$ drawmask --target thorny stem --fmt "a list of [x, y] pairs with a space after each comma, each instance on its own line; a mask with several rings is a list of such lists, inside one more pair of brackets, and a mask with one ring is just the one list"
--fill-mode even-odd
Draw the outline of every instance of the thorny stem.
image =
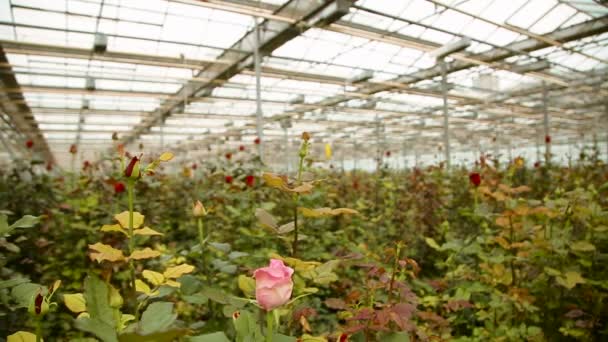
[[[129, 213], [129, 229], [128, 233], [129, 243], [128, 248], [129, 246], [129, 255], [131, 255], [133, 251], [134, 247], [133, 231], [134, 225], [134, 185], [135, 185], [133, 180], [129, 179], [127, 182], [128, 197]], [[130, 273], [131, 279], [130, 279], [132, 290], [135, 291], [135, 268], [132, 259], [129, 259], [129, 263]]]

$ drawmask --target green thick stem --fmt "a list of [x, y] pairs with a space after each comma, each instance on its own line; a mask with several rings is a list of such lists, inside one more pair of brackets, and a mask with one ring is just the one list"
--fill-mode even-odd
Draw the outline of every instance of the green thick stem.
[[204, 255], [205, 235], [203, 218], [199, 217], [197, 219], [198, 232], [199, 236], [199, 241], [201, 250], [201, 254], [202, 274], [206, 276], [208, 281], [209, 276], [207, 273], [207, 269], [205, 260]]
[[274, 315], [272, 309], [271, 311], [267, 311], [266, 316], [266, 337], [265, 341], [268, 342], [272, 342], [273, 340], [274, 320]]
[[[133, 228], [134, 230], [134, 186], [135, 184], [133, 180], [129, 179], [127, 183], [128, 196], [129, 214], [129, 219], [128, 236], [129, 242], [128, 246], [129, 250], [129, 255], [131, 255], [134, 249]], [[129, 259], [130, 276], [130, 280], [131, 286], [133, 291], [135, 291], [135, 268], [132, 259]]]
[[41, 320], [40, 318], [36, 318], [36, 342], [41, 342], [42, 340], [42, 333]]

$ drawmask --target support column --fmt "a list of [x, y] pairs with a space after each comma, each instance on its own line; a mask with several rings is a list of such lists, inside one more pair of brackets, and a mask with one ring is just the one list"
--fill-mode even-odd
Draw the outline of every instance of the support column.
[[451, 165], [450, 145], [449, 134], [449, 122], [448, 103], [447, 94], [448, 90], [447, 79], [447, 66], [444, 58], [442, 58], [439, 63], [440, 64], [442, 79], [443, 110], [444, 118], [444, 150], [445, 156], [446, 168], [449, 169]]
[[263, 115], [261, 101], [261, 58], [259, 49], [260, 43], [260, 31], [258, 22], [258, 18], [255, 18], [255, 36], [254, 63], [256, 86], [256, 120], [257, 138], [259, 139], [258, 150], [259, 158], [263, 163], [264, 157], [263, 153], [264, 151], [264, 146], [265, 142], [263, 138]]
[[550, 133], [550, 126], [548, 108], [548, 92], [547, 87], [545, 82], [543, 82], [543, 124], [544, 128], [545, 150], [545, 161], [548, 165], [550, 163], [551, 153], [551, 144], [548, 140], [551, 138]]
[[357, 149], [358, 151], [358, 144], [356, 140], [354, 140], [354, 145], [353, 162], [353, 171], [355, 171], [357, 170], [358, 158]]
[[289, 143], [289, 139], [288, 128], [284, 126], [284, 138], [285, 166], [285, 171], [288, 175], [290, 171], [290, 158]]

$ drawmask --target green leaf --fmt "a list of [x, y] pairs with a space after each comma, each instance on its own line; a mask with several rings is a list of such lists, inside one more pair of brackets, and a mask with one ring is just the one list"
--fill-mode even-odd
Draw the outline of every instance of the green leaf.
[[46, 288], [38, 284], [32, 283], [22, 283], [12, 288], [11, 294], [17, 304], [18, 307], [23, 307], [28, 308], [33, 296], [39, 291], [42, 291], [43, 296], [46, 292]]
[[434, 239], [429, 237], [425, 237], [425, 242], [432, 248], [436, 250], [440, 251], [442, 250], [441, 248]]
[[184, 275], [179, 278], [178, 281], [181, 284], [180, 289], [181, 293], [185, 295], [191, 295], [195, 293], [201, 288], [202, 284], [200, 280], [199, 280], [195, 277], [191, 275]]
[[123, 334], [119, 336], [119, 341], [122, 342], [168, 342], [177, 341], [179, 337], [184, 336], [188, 331], [181, 329], [175, 329], [173, 330], [145, 335], [141, 335], [137, 333], [129, 333]]
[[210, 242], [209, 245], [221, 251], [226, 253], [230, 252], [231, 248], [230, 244], [226, 243], [222, 243]]
[[163, 331], [170, 327], [177, 318], [177, 314], [173, 314], [173, 303], [169, 302], [154, 302], [148, 306], [142, 315], [141, 320], [139, 323], [139, 330], [143, 335], [147, 335]]
[[236, 332], [236, 342], [252, 342], [259, 341], [263, 340], [263, 336], [260, 328], [251, 312], [244, 310], [240, 312], [239, 317], [235, 320], [233, 322]]
[[20, 219], [12, 224], [9, 228], [13, 229], [20, 228], [30, 228], [34, 226], [40, 222], [41, 217], [38, 217], [30, 215], [25, 215]]
[[0, 290], [2, 289], [9, 288], [25, 283], [29, 282], [29, 278], [16, 277], [15, 278], [7, 279], [9, 280], [0, 281]]
[[410, 341], [409, 334], [405, 332], [395, 332], [391, 333], [383, 334], [380, 340], [384, 342], [408, 342]]
[[239, 275], [238, 278], [238, 285], [240, 289], [244, 294], [247, 297], [251, 298], [255, 297], [255, 291], [256, 285], [255, 281], [252, 277], [248, 277], [244, 275]]
[[584, 252], [590, 252], [596, 250], [595, 246], [587, 241], [579, 241], [574, 243], [573, 242], [570, 246], [570, 247], [573, 251]]
[[96, 276], [90, 275], [85, 281], [85, 286], [84, 299], [86, 303], [86, 307], [89, 317], [81, 318], [75, 320], [75, 324], [78, 329], [91, 333], [95, 335], [105, 342], [117, 342], [117, 334], [115, 329], [116, 323], [114, 322], [112, 309], [108, 301], [108, 288], [106, 284]]
[[274, 332], [272, 339], [273, 342], [296, 342], [297, 340], [297, 338], [281, 334], [275, 333]]
[[230, 342], [230, 341], [227, 337], [224, 332], [216, 332], [212, 333], [189, 337], [186, 342]]
[[340, 261], [338, 260], [330, 260], [315, 268], [314, 271], [315, 275], [313, 277], [313, 281], [317, 284], [326, 285], [334, 281], [338, 280], [337, 274], [333, 273], [333, 269], [339, 265]]

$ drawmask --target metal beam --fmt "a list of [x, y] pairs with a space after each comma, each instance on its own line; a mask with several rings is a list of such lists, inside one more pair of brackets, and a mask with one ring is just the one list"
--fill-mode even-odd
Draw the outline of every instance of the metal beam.
[[[217, 57], [217, 61], [224, 62], [210, 65], [198, 73], [196, 77], [214, 80], [227, 80], [254, 64], [254, 50], [256, 46], [256, 29], [249, 31], [227, 51]], [[150, 116], [128, 136], [121, 140], [125, 143], [130, 143], [146, 132], [152, 127], [162, 121], [162, 118], [171, 115], [171, 111], [180, 106], [187, 106], [188, 98], [193, 97], [209, 95], [218, 83], [210, 82], [206, 84], [186, 84], [176, 93], [177, 101], [166, 101], [160, 105], [157, 111], [159, 115]], [[262, 56], [267, 55], [308, 28], [299, 28], [292, 23], [267, 19], [259, 24], [260, 38], [258, 48]], [[343, 2], [343, 0], [317, 2], [311, 1], [304, 2], [296, 0], [291, 0], [272, 13], [277, 16], [293, 18], [295, 23], [310, 20], [336, 2]], [[243, 51], [249, 51], [247, 54], [231, 52], [232, 50]], [[340, 18], [331, 18], [335, 20]]]
[[[34, 143], [34, 150], [39, 151], [47, 162], [55, 162], [54, 157], [28, 106], [25, 102], [22, 93], [18, 91], [11, 93], [0, 91], [0, 109], [7, 114], [18, 131], [23, 133], [27, 139], [31, 139]], [[13, 74], [0, 74], [0, 80], [2, 88], [8, 88], [19, 89], [19, 85]], [[9, 63], [5, 51], [0, 44], [0, 63]]]

